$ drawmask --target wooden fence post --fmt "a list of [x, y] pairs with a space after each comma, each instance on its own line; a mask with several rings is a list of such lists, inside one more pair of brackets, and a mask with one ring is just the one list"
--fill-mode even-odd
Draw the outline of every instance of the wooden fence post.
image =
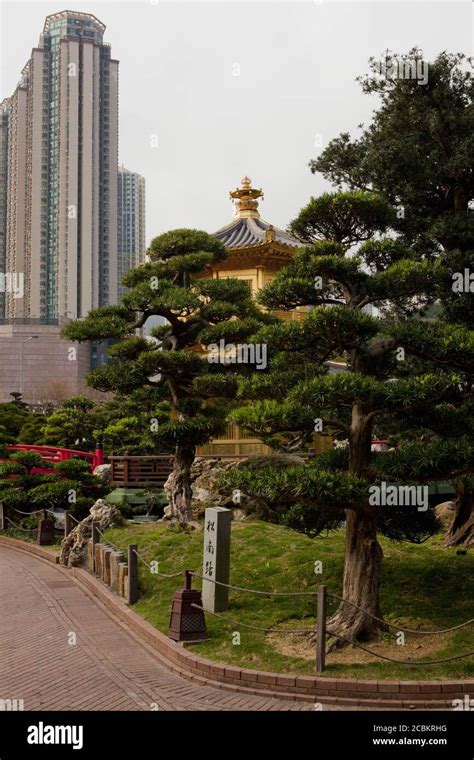
[[91, 541], [92, 539], [92, 569], [95, 574], [96, 569], [95, 554], [95, 546], [99, 541], [100, 535], [99, 537], [99, 532], [98, 527], [96, 522], [92, 522], [91, 530], [92, 534]]
[[138, 598], [138, 566], [137, 545], [133, 544], [129, 544], [128, 549], [128, 587], [127, 600], [129, 604], [134, 604]]
[[184, 589], [187, 590], [191, 590], [192, 588], [192, 575], [190, 571], [185, 569], [184, 574]]
[[0, 502], [0, 530], [4, 531], [5, 529], [5, 519], [3, 502]]
[[316, 652], [316, 671], [320, 673], [324, 672], [325, 668], [326, 642], [326, 617], [327, 595], [327, 589], [325, 585], [319, 585], [317, 593], [317, 629]]
[[65, 510], [64, 513], [64, 537], [67, 537], [71, 531], [73, 527], [71, 512], [70, 510]]

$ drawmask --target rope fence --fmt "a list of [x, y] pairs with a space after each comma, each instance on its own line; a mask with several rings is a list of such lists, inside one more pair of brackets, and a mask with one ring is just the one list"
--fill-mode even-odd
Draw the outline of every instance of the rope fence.
[[[43, 508], [26, 512], [10, 506], [7, 507], [0, 501], [0, 529], [5, 531], [7, 522], [13, 529], [27, 533], [37, 533], [37, 542], [39, 545], [55, 543], [52, 532], [60, 532], [64, 531], [65, 538], [72, 528], [72, 519], [77, 523], [81, 522], [72, 515], [71, 510], [65, 510], [61, 513], [47, 508]], [[6, 514], [6, 510], [19, 516], [20, 522], [22, 519], [42, 515], [42, 516], [32, 528], [28, 528], [15, 522], [10, 516]], [[60, 528], [56, 527], [56, 519], [62, 515], [64, 516], [64, 528]], [[50, 519], [49, 525], [45, 522], [49, 513], [54, 519], [54, 526], [51, 525], [52, 521]]]
[[426, 661], [421, 661], [399, 660], [383, 655], [363, 646], [351, 639], [349, 639], [334, 632], [327, 632], [327, 636], [332, 636], [340, 640], [353, 645], [353, 646], [381, 659], [394, 663], [399, 664], [415, 666], [440, 664], [454, 661], [474, 656], [474, 651], [460, 655], [436, 660]]
[[[334, 631], [326, 629], [326, 596], [342, 604], [346, 604], [383, 625], [400, 632], [416, 635], [442, 635], [465, 627], [474, 623], [474, 618], [451, 627], [437, 630], [422, 630], [409, 628], [386, 621], [370, 612], [336, 594], [326, 591], [326, 587], [321, 586], [315, 591], [265, 591], [243, 587], [209, 578], [196, 571], [182, 570], [172, 573], [162, 573], [156, 569], [152, 570], [149, 563], [138, 551], [136, 545], [128, 545], [129, 563], [132, 556], [135, 564], [139, 562], [152, 574], [165, 579], [171, 579], [185, 576], [185, 590], [191, 591], [191, 579], [209, 582], [227, 589], [260, 597], [305, 597], [318, 598], [318, 614], [315, 618], [325, 620], [323, 625], [315, 623], [314, 627], [297, 629], [278, 628], [276, 624], [268, 626], [260, 626], [237, 621], [218, 612], [210, 610], [195, 602], [190, 603], [190, 607], [203, 615], [211, 615], [234, 628], [244, 628], [266, 634], [275, 633], [286, 635], [316, 635], [317, 667], [318, 673], [325, 670], [326, 638], [332, 638], [345, 642], [379, 659], [401, 665], [412, 666], [424, 665], [428, 666], [461, 660], [474, 656], [474, 651], [450, 657], [424, 661], [401, 660], [384, 655]], [[96, 533], [104, 538], [104, 542], [122, 554], [123, 550], [113, 544], [95, 524]], [[319, 607], [321, 589], [324, 589], [324, 602], [322, 608]]]
[[449, 628], [429, 631], [416, 629], [405, 628], [389, 622], [378, 617], [357, 605], [335, 594], [328, 592], [328, 595], [344, 604], [351, 606], [369, 617], [384, 625], [392, 628], [398, 631], [411, 634], [426, 635], [433, 635], [442, 634], [454, 631], [474, 623], [474, 619], [468, 620], [458, 625]]
[[112, 543], [109, 539], [105, 538], [105, 533], [98, 528], [97, 523], [92, 523], [96, 525], [96, 529], [99, 535], [105, 539], [105, 542], [115, 549], [116, 551], [123, 552], [123, 549], [121, 549]]
[[267, 592], [228, 584], [198, 574], [192, 571], [188, 571], [189, 576], [234, 590], [260, 596], [318, 596], [317, 622], [312, 629], [282, 629], [271, 626], [263, 627], [237, 621], [219, 613], [208, 609], [194, 602], [190, 606], [204, 614], [209, 614], [223, 621], [229, 626], [246, 628], [265, 633], [280, 633], [286, 635], [316, 634], [316, 650], [317, 672], [325, 671], [326, 638], [333, 638], [351, 645], [377, 658], [396, 664], [410, 666], [429, 666], [451, 662], [469, 658], [474, 656], [474, 650], [462, 654], [444, 658], [423, 661], [403, 660], [384, 655], [360, 644], [351, 638], [346, 637], [333, 630], [326, 629], [327, 596], [343, 604], [347, 604], [381, 624], [400, 632], [417, 635], [441, 635], [461, 629], [474, 623], [474, 619], [470, 619], [457, 625], [447, 628], [435, 630], [423, 630], [407, 628], [388, 622], [357, 605], [336, 594], [327, 591], [325, 586], [319, 586], [318, 591], [308, 592]]
[[278, 596], [282, 597], [303, 596], [316, 596], [317, 591], [307, 592], [276, 592], [255, 590], [224, 583], [219, 581], [202, 576], [190, 570], [189, 572], [191, 576], [199, 579], [208, 581], [220, 586], [225, 587], [230, 589], [262, 596]]
[[[325, 670], [326, 647], [327, 639], [334, 639], [348, 644], [378, 659], [400, 665], [411, 666], [430, 666], [457, 661], [474, 657], [474, 651], [443, 658], [421, 661], [406, 660], [394, 658], [367, 647], [335, 630], [326, 629], [328, 600], [333, 600], [340, 605], [347, 605], [386, 628], [409, 635], [428, 636], [444, 635], [468, 627], [474, 623], [474, 618], [443, 629], [424, 630], [405, 627], [384, 619], [337, 594], [327, 591], [326, 586], [321, 585], [314, 591], [262, 591], [227, 583], [202, 575], [202, 566], [199, 571], [183, 570], [171, 573], [160, 572], [157, 566], [152, 569], [151, 564], [139, 553], [137, 544], [129, 544], [126, 550], [117, 546], [106, 537], [105, 532], [98, 527], [98, 523], [94, 521], [91, 526], [92, 532], [92, 571], [97, 573], [95, 549], [96, 544], [100, 543], [104, 551], [99, 557], [108, 556], [107, 551], [115, 550], [115, 561], [127, 554], [128, 562], [122, 562], [126, 567], [128, 580], [125, 596], [130, 605], [138, 600], [138, 562], [142, 563], [148, 572], [165, 579], [172, 579], [184, 576], [184, 590], [174, 592], [173, 603], [179, 595], [188, 594], [189, 598], [187, 609], [201, 616], [203, 622], [205, 614], [210, 615], [235, 628], [243, 628], [266, 634], [270, 633], [286, 635], [311, 635], [315, 637], [316, 651], [316, 668], [319, 673]], [[192, 588], [192, 578], [204, 582], [211, 583], [229, 590], [252, 595], [257, 597], [278, 598], [307, 597], [315, 599], [315, 624], [312, 628], [290, 629], [277, 627], [278, 623], [267, 626], [262, 626], [237, 621], [215, 610], [208, 609], [203, 605], [200, 591]], [[27, 533], [39, 533], [40, 522], [34, 528], [26, 528], [15, 523], [5, 512], [4, 506], [0, 503], [0, 517], [15, 529]], [[11, 507], [13, 512], [25, 517], [48, 513], [57, 517], [59, 514], [49, 509], [39, 509], [32, 512], [25, 512]], [[71, 529], [71, 519], [77, 524], [83, 522], [72, 515], [71, 511], [65, 509], [65, 536]], [[184, 607], [181, 603], [179, 615], [184, 615]], [[99, 536], [104, 542], [99, 542]]]
[[70, 511], [69, 513], [68, 513], [70, 517], [76, 524], [80, 524], [82, 521], [77, 519]]
[[[474, 651], [462, 655], [431, 661], [415, 662], [408, 660], [401, 660], [388, 657], [361, 645], [359, 643], [338, 634], [332, 631], [326, 631], [326, 636], [333, 637], [350, 644], [378, 658], [394, 663], [414, 666], [421, 665], [431, 665], [449, 662], [466, 658], [474, 655]], [[238, 621], [232, 620], [221, 614], [204, 609], [203, 607], [192, 603], [191, 607], [195, 608], [205, 613], [224, 620], [227, 625], [235, 627], [237, 626], [251, 629], [266, 633], [279, 633], [291, 635], [299, 635], [312, 633], [316, 633], [316, 628], [306, 629], [280, 629], [273, 626], [269, 627], [261, 627], [243, 623]]]
[[[0, 526], [3, 530], [6, 529], [6, 522], [12, 527], [10, 529], [26, 533], [37, 533], [38, 529], [38, 524], [31, 528], [27, 528], [17, 523], [5, 514], [5, 508], [2, 502], [0, 502]], [[24, 512], [14, 508], [10, 507], [11, 510], [21, 516], [29, 517], [44, 512], [44, 510], [36, 510], [32, 512]]]
[[25, 528], [15, 523], [9, 518], [5, 516], [4, 518], [14, 529], [26, 532], [37, 532], [37, 527], [31, 528], [32, 529]]
[[8, 509], [22, 516], [29, 517], [38, 514], [43, 514], [48, 513], [52, 515], [56, 518], [67, 514], [76, 524], [80, 524], [82, 521], [78, 519], [74, 516], [70, 510], [65, 510], [61, 513], [47, 508], [43, 508], [29, 512], [25, 512], [9, 506]]
[[157, 570], [151, 571], [149, 563], [135, 550], [133, 550], [137, 557], [146, 567], [148, 571], [152, 572], [153, 575], [157, 575], [160, 577], [171, 579], [179, 576], [183, 576], [185, 570], [170, 574], [166, 573], [162, 573]]
[[[342, 605], [346, 604], [381, 624], [399, 632], [415, 635], [441, 635], [458, 630], [473, 624], [474, 618], [447, 628], [432, 630], [422, 630], [405, 627], [385, 620], [336, 594], [327, 591], [326, 587], [320, 585], [315, 591], [264, 591], [222, 582], [202, 575], [202, 571], [182, 570], [172, 573], [162, 573], [156, 568], [152, 570], [150, 563], [140, 554], [136, 545], [128, 545], [128, 600], [131, 605], [138, 597], [138, 563], [142, 564], [147, 571], [162, 578], [171, 579], [185, 576], [184, 590], [174, 592], [171, 616], [173, 620], [174, 610], [179, 608], [178, 617], [188, 615], [193, 610], [205, 621], [205, 615], [210, 615], [236, 630], [242, 628], [265, 634], [280, 634], [285, 636], [304, 635], [311, 635], [315, 638], [316, 658], [316, 669], [318, 673], [324, 672], [326, 665], [326, 647], [328, 639], [334, 639], [348, 644], [380, 660], [409, 667], [420, 666], [428, 667], [470, 658], [474, 656], [474, 651], [443, 658], [421, 661], [399, 659], [380, 653], [334, 630], [326, 628], [327, 610], [327, 602], [331, 599]], [[309, 597], [317, 600], [316, 621], [313, 627], [305, 628], [280, 628], [278, 623], [266, 626], [257, 625], [237, 620], [214, 610], [209, 610], [202, 604], [201, 593], [191, 588], [193, 578], [202, 582], [208, 582], [230, 590], [259, 597]], [[113, 544], [98, 527], [96, 523], [92, 523], [97, 535], [104, 538], [104, 543], [123, 555], [123, 550]], [[204, 629], [193, 633], [202, 639], [207, 638], [204, 622]], [[170, 637], [175, 639], [170, 622]], [[186, 594], [191, 595], [186, 607]], [[176, 599], [178, 603], [175, 609]]]
[[[73, 522], [78, 525], [84, 521], [75, 517], [70, 509], [65, 509], [60, 512], [47, 508], [42, 508], [26, 512], [5, 504], [0, 501], [0, 530], [15, 530], [32, 534], [36, 532], [36, 542], [40, 545], [47, 545], [55, 543], [55, 534], [60, 533], [66, 538], [74, 528]], [[34, 527], [28, 528], [20, 524], [26, 518], [38, 516], [37, 522]], [[18, 518], [19, 522], [15, 522], [7, 512], [19, 517]], [[52, 516], [48, 522], [48, 515]], [[61, 517], [64, 521], [61, 525]]]
[[232, 620], [219, 613], [212, 612], [192, 602], [190, 606], [207, 614], [210, 614], [225, 621], [229, 625], [243, 627], [267, 633], [269, 632], [278, 633], [290, 634], [290, 635], [315, 633], [315, 628], [305, 629], [277, 629], [273, 626], [267, 627], [261, 627]]
[[[167, 579], [171, 579], [179, 577], [183, 577], [186, 571], [182, 570], [174, 573], [164, 573], [159, 571], [157, 567], [152, 569], [150, 564], [138, 551], [138, 547], [134, 544], [129, 544], [126, 549], [122, 549], [113, 543], [98, 526], [97, 522], [92, 522], [92, 536], [93, 552], [95, 551], [94, 546], [99, 543], [98, 538], [103, 538], [102, 545], [110, 547], [121, 555], [127, 554], [128, 585], [127, 599], [131, 605], [137, 601], [139, 593], [138, 574], [138, 563], [141, 562], [148, 572], [155, 576]], [[94, 557], [93, 564], [93, 570], [96, 571]]]
[[[96, 526], [96, 529], [100, 536], [104, 538], [104, 542], [111, 546], [119, 552], [123, 552], [124, 550], [114, 544], [106, 537], [104, 532], [102, 531]], [[153, 575], [157, 575], [164, 578], [172, 578], [180, 576], [183, 576], [184, 570], [174, 573], [168, 574], [159, 572], [158, 570], [153, 571]], [[136, 549], [132, 549], [133, 553], [142, 564], [151, 572], [149, 563], [140, 555]]]

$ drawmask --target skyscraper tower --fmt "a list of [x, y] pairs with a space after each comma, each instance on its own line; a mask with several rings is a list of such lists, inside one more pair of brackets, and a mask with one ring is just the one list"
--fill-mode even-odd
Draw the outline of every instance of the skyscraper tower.
[[[84, 316], [92, 308], [115, 302], [117, 297], [117, 174], [118, 152], [118, 61], [111, 58], [110, 46], [103, 41], [105, 26], [94, 15], [73, 11], [65, 11], [47, 16], [39, 42], [22, 71], [20, 81], [11, 98], [3, 101], [0, 119], [0, 181], [4, 129], [3, 124], [7, 122], [7, 198], [5, 218], [4, 272], [24, 275], [24, 296], [5, 292], [5, 314], [7, 318], [38, 318], [43, 321]], [[2, 196], [0, 192], [0, 267], [2, 259]]]
[[7, 209], [7, 186], [8, 164], [8, 101], [5, 101], [0, 104], [0, 280], [0, 319], [4, 317], [5, 305], [5, 281], [4, 277], [6, 260], [6, 231]]
[[118, 168], [118, 227], [117, 240], [118, 262], [118, 297], [122, 295], [125, 290], [121, 285], [121, 279], [129, 270], [138, 266], [145, 261], [146, 247], [145, 216], [145, 180], [142, 176], [127, 169], [123, 165]]

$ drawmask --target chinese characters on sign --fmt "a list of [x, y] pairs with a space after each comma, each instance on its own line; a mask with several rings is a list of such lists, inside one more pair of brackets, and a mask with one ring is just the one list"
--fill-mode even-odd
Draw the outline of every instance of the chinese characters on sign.
[[208, 508], [205, 513], [204, 554], [203, 560], [204, 576], [202, 593], [203, 597], [203, 608], [212, 612], [219, 612], [228, 608], [228, 588], [222, 584], [229, 584], [230, 557], [231, 511], [223, 508]]

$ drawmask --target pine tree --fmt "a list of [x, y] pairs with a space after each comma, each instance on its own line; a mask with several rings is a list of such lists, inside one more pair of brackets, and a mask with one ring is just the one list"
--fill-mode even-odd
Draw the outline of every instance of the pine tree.
[[[253, 301], [247, 283], [233, 279], [209, 279], [209, 268], [212, 263], [226, 258], [226, 250], [222, 243], [205, 232], [183, 229], [165, 233], [153, 240], [149, 249], [151, 261], [128, 273], [123, 281], [128, 290], [119, 304], [92, 310], [85, 319], [70, 323], [65, 329], [65, 335], [74, 340], [115, 340], [109, 351], [110, 362], [92, 371], [88, 379], [89, 385], [95, 389], [124, 395], [147, 391], [153, 395], [156, 409], [149, 412], [148, 426], [143, 430], [143, 441], [149, 451], [153, 445], [155, 451], [173, 450], [175, 455], [172, 477], [171, 507], [174, 518], [183, 526], [192, 522], [191, 499], [191, 470], [197, 447], [224, 430], [227, 399], [235, 394], [237, 373], [250, 372], [251, 367], [209, 361], [220, 357], [211, 347], [223, 339], [227, 344], [246, 339], [269, 317], [264, 317]], [[151, 317], [162, 317], [164, 324], [152, 329], [152, 341], [137, 333]], [[169, 413], [163, 413], [163, 403], [168, 405]], [[140, 403], [137, 399], [137, 412], [141, 412]]]
[[93, 412], [95, 405], [93, 401], [85, 396], [74, 396], [67, 400], [47, 418], [45, 418], [42, 433], [43, 440], [47, 445], [51, 445], [84, 450], [93, 450], [95, 443], [93, 437]]
[[[439, 296], [438, 313], [470, 330], [474, 328], [474, 148], [474, 119], [472, 61], [461, 54], [440, 53], [433, 62], [425, 60], [422, 52], [416, 48], [403, 55], [387, 52], [384, 61], [372, 59], [369, 74], [359, 79], [365, 94], [380, 96], [381, 104], [371, 124], [355, 139], [344, 133], [332, 140], [319, 157], [310, 163], [312, 172], [320, 172], [336, 185], [354, 190], [361, 189], [379, 193], [397, 208], [396, 228], [405, 242], [435, 248], [447, 275]], [[455, 480], [457, 494], [455, 515], [447, 536], [447, 545], [473, 541], [474, 535], [474, 478], [467, 476]], [[415, 65], [418, 71], [427, 71], [426, 84], [420, 85], [416, 78], [383, 77], [383, 64], [388, 62]], [[456, 439], [462, 432], [466, 413], [472, 412], [469, 404], [458, 418], [460, 426], [447, 428]], [[466, 389], [473, 387], [474, 378], [464, 370], [462, 379]], [[427, 429], [436, 434], [426, 419]]]
[[[284, 268], [260, 294], [260, 301], [267, 309], [288, 310], [305, 306], [310, 308], [303, 322], [288, 322], [264, 328], [257, 338], [266, 340], [277, 363], [285, 353], [288, 366], [298, 364], [300, 356], [314, 363], [314, 375], [278, 391], [284, 413], [279, 423], [291, 418], [307, 430], [311, 420], [321, 422], [324, 428], [348, 439], [348, 449], [325, 453], [308, 465], [253, 475], [248, 472], [232, 471], [226, 481], [271, 504], [287, 505], [286, 522], [311, 534], [339, 523], [346, 513], [346, 549], [342, 596], [351, 604], [342, 604], [328, 624], [338, 635], [351, 639], [367, 639], [378, 635], [384, 624], [365, 614], [364, 610], [381, 619], [379, 592], [382, 551], [376, 536], [380, 529], [393, 538], [423, 539], [437, 528], [432, 514], [418, 504], [403, 506], [372, 502], [373, 487], [381, 494], [385, 483], [403, 487], [470, 472], [474, 459], [474, 442], [466, 435], [453, 447], [452, 442], [409, 440], [391, 453], [372, 454], [371, 447], [374, 431], [390, 424], [400, 430], [401, 421], [418, 429], [423, 417], [446, 415], [465, 404], [466, 388], [461, 384], [463, 373], [474, 371], [474, 332], [441, 320], [420, 318], [420, 310], [429, 303], [445, 282], [446, 271], [429, 247], [407, 243], [381, 233], [394, 228], [396, 210], [379, 195], [360, 191], [326, 194], [310, 201], [290, 227], [310, 244], [299, 250], [290, 266]], [[271, 363], [268, 377], [254, 387], [253, 414], [265, 418], [273, 368]], [[344, 358], [349, 371], [332, 374], [321, 372], [325, 362]], [[248, 407], [233, 417], [244, 422], [249, 413]], [[377, 317], [364, 311], [369, 305], [381, 310]], [[252, 389], [247, 382], [244, 392], [251, 397]], [[266, 421], [272, 427], [276, 410]]]

